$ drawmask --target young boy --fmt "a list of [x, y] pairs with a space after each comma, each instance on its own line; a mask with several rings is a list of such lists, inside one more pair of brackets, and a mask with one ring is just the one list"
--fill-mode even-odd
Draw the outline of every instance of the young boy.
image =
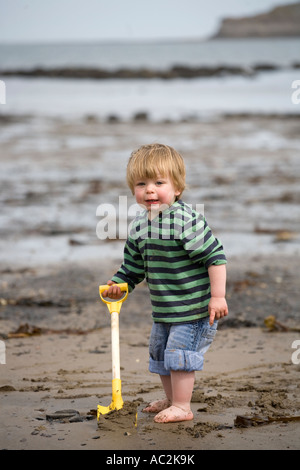
[[181, 201], [180, 197], [185, 187], [185, 168], [183, 160], [179, 153], [169, 146], [157, 144], [143, 146], [131, 155], [127, 168], [127, 178], [128, 184], [137, 201], [146, 211], [134, 219], [124, 250], [124, 261], [117, 273], [107, 283], [111, 287], [102, 294], [116, 300], [123, 296], [117, 284], [127, 282], [130, 291], [145, 278], [149, 286], [154, 321], [151, 333], [149, 349], [149, 371], [159, 374], [166, 395], [165, 399], [150, 403], [143, 411], [157, 413], [153, 421], [161, 423], [190, 420], [194, 418], [190, 406], [195, 377], [195, 371], [203, 369], [203, 356], [211, 344], [216, 333], [218, 320], [229, 313], [225, 297], [226, 271], [226, 258], [221, 243], [214, 237], [203, 216]]

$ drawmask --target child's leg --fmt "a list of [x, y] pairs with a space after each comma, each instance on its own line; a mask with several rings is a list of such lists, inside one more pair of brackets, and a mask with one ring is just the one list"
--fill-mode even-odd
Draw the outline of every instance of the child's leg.
[[179, 407], [186, 411], [190, 411], [190, 404], [194, 385], [195, 375], [194, 371], [190, 372], [182, 371], [171, 371], [172, 396], [172, 405]]
[[155, 401], [150, 403], [147, 407], [143, 409], [144, 412], [155, 413], [157, 413], [169, 407], [172, 403], [172, 391], [171, 376], [169, 375], [160, 375], [160, 377], [166, 396], [166, 398], [161, 400], [157, 400]]
[[159, 374], [166, 395], [165, 399], [155, 401], [151, 403], [142, 410], [145, 412], [156, 413], [170, 406], [172, 401], [172, 392], [170, 372], [164, 368], [164, 354], [169, 333], [170, 325], [163, 323], [153, 323], [150, 339], [149, 350], [150, 355], [149, 366], [150, 373], [151, 372]]
[[[196, 322], [188, 324], [170, 325], [164, 323], [155, 325], [159, 336], [156, 339], [151, 333], [150, 344], [150, 363], [149, 370], [160, 374], [167, 398], [152, 403], [143, 411], [159, 413], [153, 418], [157, 422], [163, 423], [189, 420], [193, 419], [193, 414], [190, 408], [190, 404], [195, 378], [195, 370], [202, 370], [203, 364], [203, 355], [207, 351], [215, 336], [217, 327], [217, 321], [211, 327], [209, 324], [209, 317], [205, 317]], [[183, 370], [177, 366], [179, 363], [189, 365]], [[162, 374], [170, 370], [170, 376]], [[161, 345], [157, 354], [157, 345]], [[156, 340], [151, 341], [152, 337]], [[165, 372], [161, 372], [163, 368]]]
[[171, 371], [170, 381], [172, 397], [172, 405], [161, 411], [155, 416], [154, 421], [162, 423], [184, 421], [193, 419], [193, 414], [190, 408], [190, 403], [192, 395], [195, 377], [195, 372], [175, 371]]

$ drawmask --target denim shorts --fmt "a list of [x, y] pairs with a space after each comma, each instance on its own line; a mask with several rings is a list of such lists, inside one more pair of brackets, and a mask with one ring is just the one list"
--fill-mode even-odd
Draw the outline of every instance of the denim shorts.
[[150, 358], [149, 361], [149, 371], [155, 373], [162, 375], [170, 375], [171, 370], [190, 372], [203, 369], [204, 355], [210, 346], [216, 334], [218, 321], [215, 321], [212, 326], [209, 323], [209, 316], [193, 322], [180, 324], [156, 322], [153, 324], [150, 338], [149, 349]]

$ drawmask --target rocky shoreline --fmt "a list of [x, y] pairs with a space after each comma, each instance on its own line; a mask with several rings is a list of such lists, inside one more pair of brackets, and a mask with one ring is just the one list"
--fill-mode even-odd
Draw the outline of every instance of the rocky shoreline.
[[[0, 75], [4, 77], [9, 76], [35, 77], [60, 78], [87, 79], [107, 80], [110, 79], [120, 79], [124, 80], [131, 79], [156, 79], [169, 80], [181, 78], [189, 79], [196, 78], [214, 77], [230, 75], [253, 76], [261, 72], [269, 72], [287, 69], [276, 64], [266, 63], [259, 63], [250, 67], [246, 66], [222, 65], [210, 67], [206, 66], [193, 67], [181, 65], [176, 65], [169, 69], [165, 70], [145, 68], [121, 68], [114, 70], [100, 68], [86, 67], [56, 67], [52, 68], [36, 67], [29, 69], [8, 69], [0, 71]], [[291, 63], [288, 69], [298, 69], [300, 68], [300, 63]]]

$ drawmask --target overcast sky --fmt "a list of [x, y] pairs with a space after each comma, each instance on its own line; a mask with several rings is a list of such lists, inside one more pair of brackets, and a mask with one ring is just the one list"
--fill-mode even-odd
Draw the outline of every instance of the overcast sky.
[[222, 18], [230, 16], [234, 17], [264, 12], [275, 6], [299, 2], [291, 0], [0, 0], [0, 42], [33, 42], [68, 41], [111, 40], [124, 39], [128, 40], [174, 38], [201, 38], [209, 36], [215, 32], [219, 25]]

